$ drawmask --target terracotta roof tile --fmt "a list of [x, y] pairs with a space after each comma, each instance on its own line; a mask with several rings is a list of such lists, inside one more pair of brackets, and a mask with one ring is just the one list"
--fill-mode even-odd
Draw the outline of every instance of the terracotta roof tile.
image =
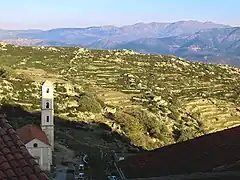
[[7, 143], [6, 141], [6, 145], [9, 147], [14, 147], [14, 143], [12, 141], [8, 141]]
[[23, 176], [24, 174], [24, 173], [20, 168], [16, 168], [15, 171], [16, 175], [19, 177]]
[[13, 160], [9, 162], [10, 166], [15, 169], [16, 167], [17, 169], [18, 165], [15, 160], [14, 158]]
[[14, 160], [14, 156], [12, 154], [8, 154], [7, 153], [6, 158], [8, 161], [9, 162], [13, 160]]
[[6, 147], [2, 148], [2, 150], [3, 154], [7, 154], [12, 152]]
[[28, 165], [28, 164], [26, 160], [25, 159], [21, 159], [19, 162], [22, 168], [23, 167], [29, 166]]
[[3, 139], [5, 143], [12, 140], [11, 139], [7, 134], [5, 135], [3, 135], [2, 138]]
[[33, 171], [31, 166], [31, 168], [28, 166], [24, 166], [26, 167], [23, 167], [24, 172], [30, 176], [30, 175], [34, 173], [34, 171]]
[[34, 165], [33, 168], [35, 173], [40, 173], [41, 171], [40, 167], [38, 165]]
[[10, 179], [12, 180], [18, 180], [18, 178], [17, 177], [13, 177], [13, 178]]
[[7, 178], [6, 177], [6, 175], [1, 171], [0, 170], [0, 175], [1, 179]]
[[2, 170], [6, 171], [7, 169], [11, 169], [11, 167], [8, 162], [5, 162], [2, 164], [1, 165]]
[[194, 139], [160, 148], [152, 151], [138, 154], [134, 156], [127, 157], [125, 160], [118, 163], [124, 173], [126, 177], [130, 178], [147, 177], [154, 177], [177, 174], [182, 174], [198, 172], [202, 172], [211, 171], [215, 168], [224, 165], [232, 164], [239, 160], [240, 160], [240, 126], [233, 128], [199, 137]]
[[23, 159], [23, 155], [22, 157], [21, 153], [16, 153], [15, 155], [14, 153], [15, 159], [19, 161], [21, 159]]
[[16, 146], [12, 146], [11, 145], [10, 150], [14, 155], [22, 151], [21, 150], [21, 149], [14, 147]]
[[8, 160], [3, 156], [3, 155], [2, 153], [0, 156], [0, 164], [2, 164]]
[[12, 169], [8, 169], [7, 171], [6, 169], [5, 175], [6, 173], [7, 177], [13, 179], [11, 178], [16, 177], [16, 175]]
[[18, 179], [21, 180], [27, 180], [29, 179], [25, 176], [22, 176]]
[[46, 132], [44, 132], [39, 128], [33, 125], [27, 125], [21, 128], [16, 131], [20, 138], [23, 143], [25, 144], [33, 140], [33, 139], [37, 139], [48, 145], [50, 145], [47, 137], [45, 133]]
[[34, 159], [30, 159], [29, 162], [31, 166], [37, 165], [36, 161]]
[[29, 178], [32, 180], [38, 180], [38, 178], [33, 174], [32, 174], [28, 176], [30, 177]]
[[42, 172], [38, 174], [40, 175], [38, 176], [40, 180], [46, 180], [46, 176], [45, 173]]
[[35, 180], [46, 180], [48, 179], [45, 173], [41, 170], [39, 166], [31, 155], [25, 147], [23, 143], [17, 135], [17, 133], [3, 116], [0, 116], [0, 180]]

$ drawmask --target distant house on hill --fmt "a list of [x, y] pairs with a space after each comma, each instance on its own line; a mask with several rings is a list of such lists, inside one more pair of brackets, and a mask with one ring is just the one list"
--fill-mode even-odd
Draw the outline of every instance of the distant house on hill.
[[4, 116], [0, 116], [0, 180], [46, 180], [48, 179], [45, 173], [40, 169], [39, 165], [35, 160], [30, 154], [24, 145], [24, 144], [20, 139], [16, 132], [13, 128], [8, 122]]
[[[158, 177], [172, 175], [187, 174], [201, 172], [213, 172], [218, 171], [222, 169], [228, 169], [233, 166], [239, 165], [240, 155], [240, 126], [213, 133], [180, 143], [174, 144], [167, 146], [151, 151], [137, 154], [137, 155], [127, 157], [125, 160], [118, 162], [118, 166], [120, 167], [124, 174], [127, 179], [140, 178], [145, 178]], [[238, 179], [240, 179], [240, 172], [238, 175]], [[225, 179], [231, 179], [233, 178], [227, 177]]]
[[53, 84], [49, 81], [45, 81], [42, 86], [42, 100], [41, 105], [42, 109], [41, 114], [41, 128], [31, 125], [27, 125], [17, 130], [17, 132], [20, 138], [24, 143], [30, 154], [34, 157], [36, 161], [40, 166], [42, 170], [45, 170], [50, 171], [52, 163], [52, 152], [54, 149], [54, 124], [53, 97], [53, 90], [54, 92]]

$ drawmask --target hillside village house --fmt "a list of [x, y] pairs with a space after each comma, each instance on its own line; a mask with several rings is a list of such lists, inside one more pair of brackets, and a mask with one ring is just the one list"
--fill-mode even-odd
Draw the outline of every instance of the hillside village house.
[[52, 153], [54, 149], [54, 121], [53, 116], [54, 118], [53, 101], [53, 90], [54, 92], [53, 84], [49, 81], [45, 81], [42, 86], [41, 117], [41, 129], [33, 125], [27, 125], [17, 130], [18, 135], [25, 145], [30, 154], [34, 157], [36, 161], [40, 166], [41, 169], [44, 170], [50, 171], [50, 170], [52, 163]]

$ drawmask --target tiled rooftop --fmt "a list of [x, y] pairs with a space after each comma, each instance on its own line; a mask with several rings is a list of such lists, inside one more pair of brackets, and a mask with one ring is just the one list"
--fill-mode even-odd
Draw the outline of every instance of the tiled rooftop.
[[22, 141], [20, 139], [16, 132], [3, 115], [1, 115], [0, 118], [0, 180], [46, 180], [48, 179], [45, 173], [41, 170], [39, 166], [34, 159], [29, 153]]
[[23, 142], [25, 144], [33, 140], [33, 139], [37, 139], [44, 143], [48, 145], [50, 145], [47, 137], [45, 133], [46, 132], [43, 132], [40, 128], [30, 124], [28, 125], [27, 125], [16, 130], [16, 131], [20, 138]]
[[198, 138], [180, 143], [174, 144], [145, 153], [141, 153], [137, 155], [128, 157], [123, 161], [119, 161], [119, 165], [123, 171], [126, 177], [130, 178], [147, 177], [156, 177], [177, 174], [182, 174], [198, 172], [206, 172], [211, 171], [215, 168], [224, 165], [233, 164], [240, 159], [240, 126], [233, 128], [199, 137]]

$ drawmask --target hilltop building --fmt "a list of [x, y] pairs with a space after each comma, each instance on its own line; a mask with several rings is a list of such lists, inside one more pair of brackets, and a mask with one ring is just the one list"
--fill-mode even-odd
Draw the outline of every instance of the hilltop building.
[[42, 86], [42, 91], [41, 112], [41, 130], [40, 128], [33, 125], [27, 125], [17, 130], [18, 135], [25, 145], [30, 154], [34, 157], [36, 161], [40, 166], [42, 170], [46, 170], [50, 171], [50, 170], [52, 163], [52, 153], [54, 150], [54, 120], [53, 99], [53, 93], [54, 89], [53, 84], [49, 81], [45, 81]]

